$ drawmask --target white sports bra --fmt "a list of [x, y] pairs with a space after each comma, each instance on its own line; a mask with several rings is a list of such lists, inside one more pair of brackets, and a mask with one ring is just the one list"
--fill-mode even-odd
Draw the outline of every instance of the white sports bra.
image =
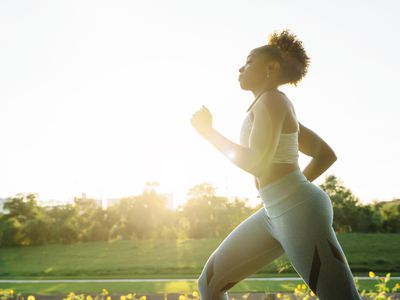
[[[291, 133], [281, 133], [279, 138], [279, 142], [275, 153], [273, 158], [271, 162], [274, 163], [297, 163], [298, 159], [298, 131]], [[252, 126], [252, 122], [250, 118], [250, 114], [248, 114], [244, 120], [241, 128], [240, 137], [240, 144], [247, 147], [249, 146], [249, 138]]]

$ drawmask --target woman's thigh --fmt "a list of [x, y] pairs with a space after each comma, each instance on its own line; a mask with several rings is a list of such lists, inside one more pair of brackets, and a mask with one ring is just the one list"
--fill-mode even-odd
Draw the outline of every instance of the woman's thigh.
[[270, 263], [275, 259], [283, 254], [283, 249], [279, 242], [275, 239], [271, 233], [270, 223], [265, 213], [264, 207], [260, 209], [238, 225], [222, 242], [210, 256], [207, 261], [199, 278], [199, 288], [201, 299], [227, 299], [226, 291], [232, 287], [241, 280], [256, 272], [262, 267]]

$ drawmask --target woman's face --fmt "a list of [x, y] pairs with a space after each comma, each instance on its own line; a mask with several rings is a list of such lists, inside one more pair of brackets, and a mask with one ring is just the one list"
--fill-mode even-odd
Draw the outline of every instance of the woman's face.
[[254, 90], [262, 84], [266, 79], [266, 56], [254, 50], [252, 50], [246, 60], [246, 64], [239, 69], [239, 80], [241, 88], [245, 90]]

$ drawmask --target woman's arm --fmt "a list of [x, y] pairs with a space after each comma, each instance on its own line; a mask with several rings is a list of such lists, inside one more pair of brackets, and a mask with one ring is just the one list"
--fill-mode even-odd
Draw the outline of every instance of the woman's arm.
[[303, 153], [307, 155], [313, 158], [303, 171], [303, 173], [308, 180], [311, 181], [315, 180], [317, 178], [331, 166], [337, 159], [336, 155], [330, 146], [321, 138], [315, 133], [311, 130], [299, 123], [300, 127], [299, 140], [299, 150]]
[[256, 188], [258, 191], [259, 187], [259, 184], [257, 178], [255, 177], [254, 179]]
[[249, 147], [245, 147], [232, 142], [212, 127], [211, 116], [206, 108], [201, 110], [192, 117], [192, 124], [199, 133], [205, 138], [226, 157], [237, 166], [255, 176], [260, 177], [271, 162], [273, 156], [279, 141], [279, 136], [287, 110], [281, 97], [273, 94], [264, 94], [259, 100], [253, 109], [254, 117], [252, 129], [249, 138]]
[[258, 155], [250, 148], [242, 146], [233, 142], [216, 130], [213, 127], [210, 132], [202, 136], [209, 142], [227, 158], [237, 166], [243, 170], [255, 176], [259, 176], [257, 168], [257, 161], [259, 161]]

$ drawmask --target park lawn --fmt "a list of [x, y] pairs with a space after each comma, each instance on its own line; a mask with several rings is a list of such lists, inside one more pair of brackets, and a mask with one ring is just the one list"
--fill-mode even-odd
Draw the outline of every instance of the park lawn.
[[[197, 282], [193, 280], [191, 281], [150, 282], [130, 283], [68, 283], [64, 284], [58, 283], [53, 284], [49, 283], [10, 284], [0, 284], [0, 289], [12, 289], [17, 293], [21, 293], [24, 295], [66, 295], [73, 291], [76, 294], [81, 293], [95, 295], [102, 293], [102, 289], [106, 289], [111, 295], [119, 295], [123, 294], [134, 293], [138, 296], [149, 294], [191, 293], [194, 291], [198, 291]], [[259, 281], [243, 280], [228, 291], [231, 293], [261, 292], [292, 292], [297, 284], [304, 284], [301, 280], [284, 281]], [[365, 280], [359, 279], [359, 290], [374, 290], [377, 283], [375, 280]], [[390, 280], [388, 285], [391, 290], [395, 284], [400, 282], [399, 280]]]
[[[218, 247], [222, 239], [156, 240], [130, 240], [106, 242], [92, 242], [69, 245], [50, 245], [26, 247], [0, 248], [0, 278], [6, 279], [17, 278], [44, 278], [48, 279], [65, 278], [197, 278], [210, 254]], [[347, 233], [337, 235], [342, 246], [354, 275], [368, 276], [368, 271], [373, 271], [381, 276], [389, 272], [394, 276], [398, 276], [400, 272], [400, 257], [399, 252], [400, 234], [379, 234]], [[287, 259], [285, 254], [271, 264], [261, 269], [253, 277], [284, 276], [297, 276]]]

